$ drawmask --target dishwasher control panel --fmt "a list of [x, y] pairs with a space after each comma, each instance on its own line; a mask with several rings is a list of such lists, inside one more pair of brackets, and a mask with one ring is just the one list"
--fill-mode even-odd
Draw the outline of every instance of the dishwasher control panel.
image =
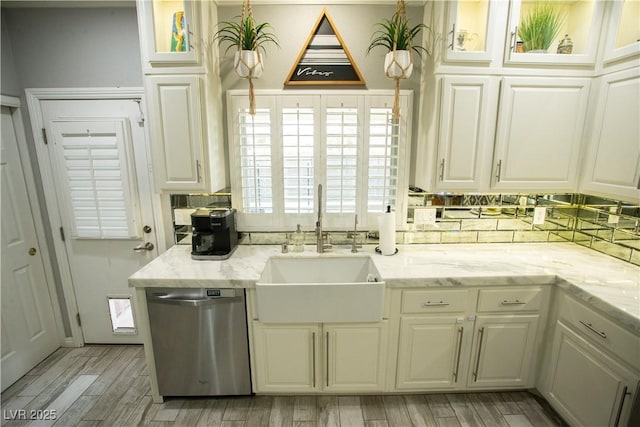
[[225, 298], [232, 297], [236, 296], [236, 290], [234, 289], [226, 289], [222, 288], [224, 289], [206, 289], [206, 296], [210, 298]]

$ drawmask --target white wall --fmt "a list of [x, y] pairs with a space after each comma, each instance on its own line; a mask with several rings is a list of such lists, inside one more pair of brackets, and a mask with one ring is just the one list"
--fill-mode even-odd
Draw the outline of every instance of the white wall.
[[[122, 8], [28, 8], [20, 9], [8, 8], [3, 10], [3, 15], [14, 58], [14, 67], [18, 74], [22, 88], [37, 87], [41, 88], [78, 87], [143, 86], [136, 14], [135, 8], [124, 7]], [[5, 67], [3, 51], [3, 73]]]

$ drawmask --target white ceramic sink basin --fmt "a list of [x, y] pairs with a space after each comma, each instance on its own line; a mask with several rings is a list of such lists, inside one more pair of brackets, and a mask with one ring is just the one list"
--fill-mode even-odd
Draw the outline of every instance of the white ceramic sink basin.
[[380, 276], [370, 256], [355, 256], [338, 257], [273, 257], [268, 260], [256, 287], [258, 317], [261, 322], [365, 322], [380, 321], [383, 316], [383, 307], [385, 283], [381, 281]]

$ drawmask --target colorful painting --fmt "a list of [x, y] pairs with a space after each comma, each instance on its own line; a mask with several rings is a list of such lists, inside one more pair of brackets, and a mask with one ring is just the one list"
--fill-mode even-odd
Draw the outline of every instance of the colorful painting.
[[185, 52], [187, 49], [186, 37], [185, 20], [184, 11], [179, 11], [173, 14], [171, 45], [171, 52]]

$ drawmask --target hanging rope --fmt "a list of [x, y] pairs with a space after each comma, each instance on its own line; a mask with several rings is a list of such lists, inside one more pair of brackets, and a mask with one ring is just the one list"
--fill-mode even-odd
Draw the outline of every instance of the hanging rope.
[[406, 24], [408, 20], [406, 9], [406, 5], [404, 0], [398, 0], [393, 18], [396, 30], [394, 35], [392, 52], [390, 61], [386, 65], [385, 72], [386, 76], [395, 80], [395, 86], [393, 116], [396, 120], [400, 118], [399, 96], [400, 88], [400, 79], [405, 79], [409, 77], [413, 64], [411, 50], [411, 37], [407, 35], [408, 64], [403, 64], [398, 61], [397, 47], [401, 24]]
[[255, 21], [253, 15], [253, 11], [249, 0], [243, 0], [241, 14], [241, 20], [238, 49], [237, 55], [238, 59], [235, 68], [240, 77], [248, 79], [249, 85], [249, 100], [250, 102], [249, 115], [255, 115], [255, 102], [254, 87], [252, 79], [256, 78], [256, 72], [258, 67], [262, 67], [262, 60], [256, 46], [252, 46], [252, 51], [255, 52], [255, 59], [248, 61], [248, 57], [244, 57], [242, 53], [243, 43], [244, 28], [246, 24], [245, 19], [249, 21], [248, 23], [251, 25], [251, 33], [255, 35], [256, 30], [255, 25]]

